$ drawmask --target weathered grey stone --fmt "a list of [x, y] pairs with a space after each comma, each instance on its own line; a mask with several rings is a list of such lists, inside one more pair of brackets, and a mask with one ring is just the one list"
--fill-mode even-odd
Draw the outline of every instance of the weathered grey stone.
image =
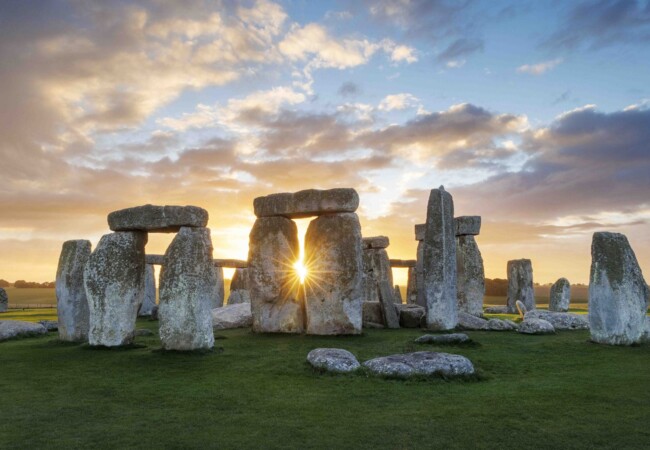
[[504, 319], [505, 322], [511, 325], [512, 329], [517, 330], [519, 328], [519, 324], [509, 319]]
[[372, 374], [383, 376], [405, 378], [413, 376], [423, 376], [438, 375], [447, 378], [471, 375], [474, 374], [474, 367], [470, 360], [460, 355], [422, 351], [413, 353], [393, 355], [373, 359], [362, 363]]
[[164, 261], [164, 255], [152, 254], [148, 254], [145, 256], [145, 260], [146, 264], [155, 265], [163, 265]]
[[474, 315], [459, 311], [458, 316], [458, 328], [465, 330], [486, 330], [488, 321], [482, 318], [478, 317]]
[[424, 292], [426, 301], [427, 317], [427, 327], [432, 330], [449, 330], [455, 328], [458, 320], [457, 289], [456, 246], [455, 230], [453, 217], [454, 209], [452, 196], [441, 187], [431, 190], [428, 202], [426, 228], [423, 252], [424, 282]]
[[570, 330], [589, 329], [589, 323], [587, 315], [582, 315], [571, 313], [555, 312], [549, 311], [536, 310], [525, 313], [525, 320], [534, 318], [537, 319], [542, 319], [547, 321], [553, 325], [556, 330]]
[[228, 305], [218, 308], [212, 310], [212, 325], [215, 330], [231, 329], [238, 328], [247, 328], [252, 326], [253, 320], [250, 303], [242, 303], [238, 304]]
[[426, 224], [416, 224], [414, 227], [415, 236], [415, 240], [418, 241], [424, 241], [425, 237]]
[[531, 260], [527, 259], [521, 259], [508, 261], [507, 266], [508, 285], [507, 304], [507, 313], [516, 313], [516, 300], [522, 301], [528, 310], [535, 310], [535, 302], [533, 280], [533, 272]]
[[165, 233], [172, 232], [176, 232], [182, 227], [205, 227], [208, 222], [208, 213], [205, 209], [194, 206], [172, 206], [168, 205], [162, 206], [148, 204], [146, 205], [128, 208], [112, 212], [108, 216], [108, 220], [109, 228], [113, 231], [141, 231]]
[[408, 275], [406, 291], [406, 303], [411, 304], [417, 304], [417, 289], [416, 270], [415, 266], [408, 269]]
[[483, 316], [483, 301], [485, 290], [485, 281], [483, 259], [475, 239], [472, 235], [464, 235], [456, 237], [457, 284], [458, 310], [464, 312], [477, 316]]
[[87, 240], [73, 240], [64, 242], [59, 259], [56, 278], [57, 313], [59, 324], [59, 340], [75, 342], [84, 342], [88, 340], [89, 324], [89, 309], [84, 282], [84, 268], [91, 254], [91, 243]]
[[395, 285], [394, 288], [394, 295], [393, 297], [396, 304], [400, 305], [404, 302], [403, 301], [401, 293], [401, 289], [400, 289], [399, 285]]
[[198, 228], [182, 227], [166, 251], [164, 262], [160, 272], [159, 308], [158, 310], [160, 339], [163, 349], [181, 351], [204, 350], [213, 348], [214, 342], [211, 315], [217, 281], [212, 258], [213, 250], [209, 228]]
[[[310, 334], [328, 335], [343, 334], [360, 334], [362, 325], [362, 301], [363, 297], [362, 280], [362, 263], [361, 230], [358, 216], [353, 213], [321, 216], [311, 222], [305, 235], [305, 259], [309, 264], [309, 275], [305, 287], [306, 330]], [[388, 285], [390, 291], [392, 283]]]
[[362, 304], [362, 316], [363, 326], [366, 326], [366, 323], [384, 324], [383, 316], [382, 307], [379, 301], [363, 301]]
[[490, 314], [504, 314], [508, 313], [508, 310], [507, 306], [490, 306], [485, 308], [485, 313]]
[[424, 241], [418, 241], [416, 266], [415, 271], [416, 271], [415, 275], [416, 285], [415, 289], [416, 295], [416, 303], [426, 309], [426, 300], [424, 290], [424, 263], [423, 259], [424, 249]]
[[376, 236], [372, 237], [366, 237], [362, 238], [362, 245], [364, 250], [369, 249], [386, 249], [389, 245], [389, 238], [386, 236]]
[[368, 249], [363, 251], [362, 256], [363, 267], [362, 280], [363, 281], [364, 301], [379, 301], [379, 284], [384, 281], [389, 283], [392, 287], [393, 281], [392, 272], [389, 261], [388, 255], [386, 249]]
[[154, 268], [152, 264], [145, 264], [145, 289], [142, 303], [139, 309], [138, 316], [151, 316], [151, 311], [156, 305], [156, 284]]
[[335, 188], [337, 189], [323, 190], [310, 189], [292, 193], [282, 193], [259, 197], [254, 200], [254, 212], [257, 217], [263, 217], [280, 216], [288, 218], [300, 218], [338, 213], [355, 212], [359, 205], [359, 198], [357, 192], [350, 188]]
[[249, 288], [248, 273], [248, 268], [237, 268], [234, 273], [230, 285], [230, 293], [227, 301], [227, 305], [231, 305], [245, 303], [251, 303]]
[[488, 320], [486, 325], [486, 329], [492, 331], [511, 331], [517, 328], [512, 322], [500, 319], [493, 318]]
[[239, 269], [248, 268], [248, 261], [243, 260], [231, 259], [214, 259], [214, 263], [216, 267], [236, 268]]
[[642, 343], [650, 343], [650, 317], [646, 315], [644, 331], [642, 334], [640, 341]]
[[591, 251], [592, 255], [589, 290], [589, 316], [591, 340], [598, 343], [614, 345], [631, 345], [639, 342], [644, 332], [648, 302], [650, 291], [645, 281], [634, 252], [625, 236], [619, 233], [597, 232], [593, 236]]
[[414, 268], [416, 265], [416, 260], [408, 259], [410, 260], [396, 259], [389, 259], [390, 266], [393, 268]]
[[521, 322], [517, 331], [522, 334], [555, 334], [555, 329], [551, 323], [542, 319], [528, 318]]
[[144, 295], [144, 287], [145, 257], [144, 248], [147, 241], [147, 234], [140, 232], [116, 232], [102, 236], [97, 247], [89, 257], [84, 270], [84, 283], [88, 302], [90, 322], [88, 338], [89, 345], [110, 347], [127, 345], [133, 342], [137, 312]]
[[224, 276], [223, 267], [219, 266], [215, 266], [214, 268], [216, 283], [213, 290], [213, 294], [211, 306], [213, 309], [222, 307], [224, 304], [225, 289], [224, 282]]
[[250, 304], [251, 302], [250, 294], [248, 290], [236, 290], [230, 292], [228, 299], [227, 305], [244, 304]]
[[0, 312], [6, 312], [8, 309], [8, 296], [5, 290], [6, 289], [0, 288]]
[[472, 236], [480, 234], [481, 222], [481, 216], [461, 216], [454, 219], [455, 225], [455, 232], [456, 236]]
[[158, 321], [158, 306], [157, 304], [154, 308], [153, 306], [151, 313], [150, 318], [149, 320], [154, 321]]
[[412, 304], [402, 304], [400, 305], [396, 305], [399, 313], [399, 323], [401, 327], [406, 328], [419, 328], [426, 313], [426, 309], [418, 305]]
[[462, 333], [453, 333], [451, 334], [447, 334], [437, 335], [427, 334], [419, 337], [415, 339], [415, 343], [432, 344], [440, 345], [459, 344], [470, 342], [470, 338], [466, 334]]
[[46, 334], [47, 330], [44, 326], [38, 323], [9, 320], [0, 320], [0, 341], [8, 340], [10, 339], [36, 336]]
[[394, 300], [391, 286], [388, 281], [379, 281], [379, 293], [380, 303], [384, 319], [384, 324], [387, 328], [396, 329], [400, 327], [399, 314], [396, 308], [397, 306]]
[[42, 321], [38, 321], [38, 323], [44, 326], [48, 332], [51, 331], [58, 331], [59, 326], [57, 321], [47, 320], [40, 320]]
[[360, 368], [360, 364], [354, 355], [347, 350], [334, 348], [318, 348], [309, 352], [307, 356], [307, 362], [315, 368], [329, 372], [336, 373], [348, 373], [356, 371]]
[[565, 278], [560, 278], [552, 285], [550, 290], [549, 309], [551, 311], [562, 312], [566, 312], [569, 310], [571, 293], [571, 289], [570, 282]]
[[305, 317], [299, 297], [299, 279], [292, 267], [299, 255], [299, 245], [297, 227], [293, 221], [283, 217], [261, 217], [256, 220], [250, 234], [248, 278], [253, 318], [253, 331], [271, 333], [300, 333], [304, 331]]
[[515, 303], [516, 308], [521, 318], [524, 318], [525, 315], [528, 311], [524, 303], [519, 300], [518, 299]]

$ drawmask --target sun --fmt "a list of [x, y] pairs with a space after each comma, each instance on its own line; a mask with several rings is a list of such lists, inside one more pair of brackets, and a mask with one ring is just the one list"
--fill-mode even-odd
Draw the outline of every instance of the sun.
[[303, 264], [303, 261], [296, 261], [293, 266], [300, 280], [300, 284], [304, 284], [306, 278], [308, 273], [307, 267]]

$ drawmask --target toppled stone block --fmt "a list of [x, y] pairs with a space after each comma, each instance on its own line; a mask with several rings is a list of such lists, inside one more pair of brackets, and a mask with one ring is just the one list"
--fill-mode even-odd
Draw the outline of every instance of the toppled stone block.
[[526, 318], [520, 325], [517, 331], [522, 334], [533, 334], [537, 335], [542, 334], [555, 334], [555, 329], [551, 323], [542, 319]]
[[484, 319], [471, 314], [459, 311], [458, 318], [458, 328], [465, 330], [486, 330], [487, 328], [488, 321]]
[[147, 204], [147, 205], [128, 208], [112, 212], [108, 216], [108, 222], [109, 226], [112, 231], [140, 231], [164, 233], [176, 232], [182, 227], [203, 227], [207, 226], [209, 216], [207, 211], [202, 208], [194, 206], [163, 206]]
[[428, 334], [419, 337], [415, 339], [416, 343], [426, 344], [443, 345], [448, 345], [461, 344], [465, 343], [470, 342], [470, 337], [463, 333], [453, 333], [449, 334], [436, 335]]
[[315, 368], [334, 373], [348, 373], [353, 372], [360, 368], [360, 364], [354, 355], [347, 350], [334, 348], [318, 348], [309, 352], [307, 359], [308, 363]]
[[239, 328], [247, 328], [252, 326], [253, 320], [250, 303], [240, 303], [238, 304], [228, 305], [218, 308], [212, 309], [212, 322], [214, 330], [219, 330]]
[[406, 378], [414, 376], [426, 376], [437, 375], [449, 378], [471, 375], [475, 372], [473, 365], [470, 360], [460, 355], [424, 351], [405, 354], [400, 354], [376, 358], [362, 363], [372, 373], [376, 375], [390, 377]]
[[455, 232], [456, 236], [474, 236], [480, 234], [481, 222], [481, 216], [462, 216], [454, 218], [455, 226]]
[[532, 318], [545, 320], [552, 324], [556, 330], [584, 330], [589, 329], [589, 323], [587, 315], [582, 315], [571, 313], [557, 312], [537, 310], [526, 312], [524, 319], [532, 319]]
[[390, 243], [388, 236], [377, 236], [373, 237], [368, 237], [362, 238], [362, 244], [364, 250], [369, 249], [384, 249], [388, 247]]
[[310, 189], [292, 193], [283, 193], [273, 194], [263, 197], [259, 197], [254, 200], [254, 212], [257, 217], [263, 217], [282, 216], [290, 219], [339, 213], [352, 213], [356, 211], [359, 205], [359, 197], [356, 191], [350, 188], [335, 188], [337, 189], [322, 190]]
[[47, 334], [47, 330], [42, 324], [37, 323], [9, 320], [2, 320], [0, 323], [0, 341], [2, 341], [16, 338], [31, 337]]

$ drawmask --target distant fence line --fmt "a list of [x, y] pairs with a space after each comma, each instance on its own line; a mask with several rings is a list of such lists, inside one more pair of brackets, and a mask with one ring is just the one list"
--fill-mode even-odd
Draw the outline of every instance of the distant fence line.
[[8, 309], [11, 310], [38, 309], [44, 309], [49, 308], [56, 309], [56, 304], [53, 304], [50, 303], [46, 304], [30, 304], [12, 305], [8, 305]]

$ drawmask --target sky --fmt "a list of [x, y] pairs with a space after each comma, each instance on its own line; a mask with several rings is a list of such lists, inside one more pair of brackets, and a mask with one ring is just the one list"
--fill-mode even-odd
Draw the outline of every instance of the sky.
[[[386, 235], [391, 239], [390, 258], [415, 259], [414, 225], [425, 221], [429, 191], [442, 185], [454, 196], [455, 215], [481, 215], [484, 223], [478, 241], [488, 278], [505, 278], [508, 259], [531, 258], [536, 282], [548, 283], [565, 276], [575, 283], [588, 283], [591, 237], [596, 230], [626, 234], [647, 277], [650, 266], [650, 2], [629, 0], [565, 1], [277, 1], [9, 1], [0, 2], [0, 279], [54, 281], [61, 244], [68, 239], [90, 239], [94, 246], [108, 230], [106, 215], [113, 210], [149, 203], [201, 206], [209, 211], [215, 258], [246, 258], [255, 196], [313, 188], [355, 187], [361, 198], [359, 213], [363, 236]], [[147, 253], [163, 253], [174, 235], [150, 235]], [[396, 271], [397, 282], [405, 283], [405, 271]]]

